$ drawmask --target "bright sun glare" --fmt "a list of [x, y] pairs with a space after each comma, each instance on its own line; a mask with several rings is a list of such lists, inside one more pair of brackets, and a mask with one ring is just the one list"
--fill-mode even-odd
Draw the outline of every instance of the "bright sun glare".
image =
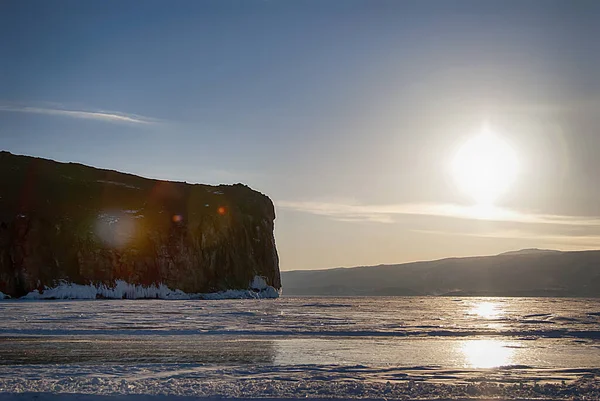
[[509, 144], [496, 135], [486, 125], [481, 133], [465, 142], [459, 149], [454, 158], [452, 166], [452, 174], [460, 189], [469, 196], [479, 205], [491, 205], [506, 191], [516, 178], [518, 164], [516, 154]]
[[481, 302], [474, 305], [470, 312], [471, 314], [487, 319], [492, 319], [497, 318], [503, 314], [503, 312], [498, 303], [488, 302]]
[[502, 341], [492, 340], [469, 340], [464, 343], [462, 347], [462, 351], [466, 360], [466, 365], [473, 368], [491, 368], [510, 365], [513, 361], [514, 351], [510, 344]]

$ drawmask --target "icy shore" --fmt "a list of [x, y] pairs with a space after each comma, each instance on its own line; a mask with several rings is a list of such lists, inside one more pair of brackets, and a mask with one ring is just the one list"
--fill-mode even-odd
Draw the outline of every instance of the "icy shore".
[[[189, 294], [177, 289], [173, 290], [163, 284], [146, 286], [131, 284], [121, 280], [117, 280], [114, 286], [108, 286], [104, 284], [93, 284], [85, 285], [63, 282], [57, 286], [50, 288], [46, 287], [42, 291], [34, 290], [20, 299], [34, 300], [53, 299], [152, 299], [179, 300], [202, 299], [216, 300], [221, 299], [252, 299], [275, 298], [280, 297], [280, 291], [271, 286], [267, 285], [265, 279], [256, 275], [247, 290], [229, 290], [212, 293], [205, 293]], [[0, 299], [4, 299], [4, 294], [0, 293]]]

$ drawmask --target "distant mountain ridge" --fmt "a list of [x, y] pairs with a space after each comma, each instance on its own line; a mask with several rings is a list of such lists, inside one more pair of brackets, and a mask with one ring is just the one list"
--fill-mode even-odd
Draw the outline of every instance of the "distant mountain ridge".
[[561, 253], [561, 251], [548, 249], [528, 248], [527, 249], [523, 249], [514, 251], [510, 251], [499, 254], [502, 255], [519, 255], [532, 254], [551, 253], [558, 254], [556, 253]]
[[282, 271], [282, 282], [285, 296], [304, 295], [358, 296], [412, 296], [421, 295], [510, 296], [596, 297], [600, 297], [600, 250], [570, 252], [536, 249], [526, 249], [490, 256], [464, 257], [390, 265], [368, 266], [307, 271]]

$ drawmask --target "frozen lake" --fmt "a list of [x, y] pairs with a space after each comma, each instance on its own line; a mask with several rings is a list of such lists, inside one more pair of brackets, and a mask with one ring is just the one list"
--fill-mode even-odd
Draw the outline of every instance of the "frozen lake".
[[0, 301], [0, 392], [14, 395], [18, 393], [149, 394], [196, 396], [301, 397], [400, 398], [410, 396], [425, 398], [484, 396], [536, 398], [600, 397], [600, 299], [504, 298], [399, 298], [283, 298], [275, 300], [189, 301], [128, 300], [67, 301]]

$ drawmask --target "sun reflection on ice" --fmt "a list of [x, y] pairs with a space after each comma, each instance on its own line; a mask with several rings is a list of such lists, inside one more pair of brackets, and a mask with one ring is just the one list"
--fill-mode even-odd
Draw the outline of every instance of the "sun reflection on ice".
[[510, 344], [506, 342], [495, 340], [470, 340], [463, 343], [461, 350], [465, 358], [466, 364], [467, 367], [476, 368], [492, 368], [506, 366], [513, 364], [514, 349], [509, 347]]
[[469, 313], [487, 319], [495, 319], [503, 315], [505, 313], [502, 309], [500, 304], [495, 302], [478, 302], [470, 309]]

